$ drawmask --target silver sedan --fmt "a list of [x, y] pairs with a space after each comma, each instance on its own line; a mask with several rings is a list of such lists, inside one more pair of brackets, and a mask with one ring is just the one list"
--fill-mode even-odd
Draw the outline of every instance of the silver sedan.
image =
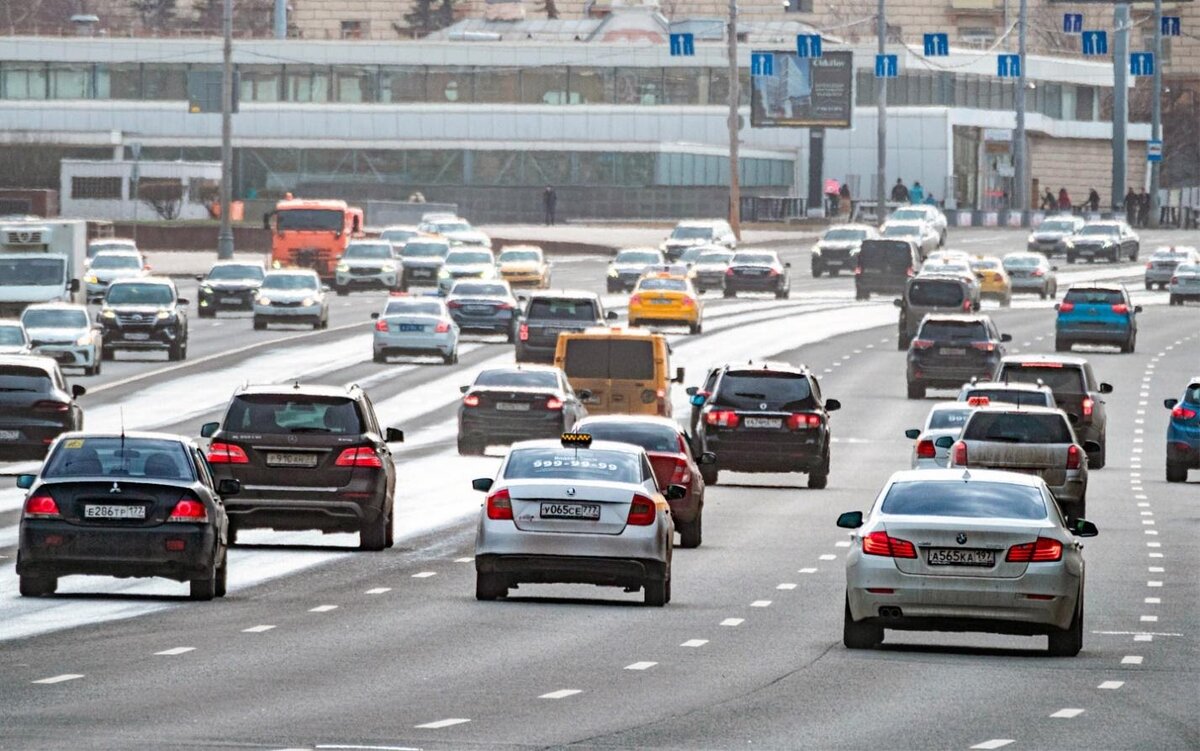
[[846, 593], [843, 640], [848, 649], [870, 649], [882, 643], [885, 629], [928, 631], [986, 632], [1025, 635], [1047, 634], [1051, 656], [1075, 656], [1082, 648], [1083, 638], [1085, 570], [1080, 538], [1097, 535], [1095, 524], [1079, 518], [1067, 525], [1046, 485], [1037, 477], [996, 471], [960, 470], [898, 471], [888, 480], [868, 513], [846, 512], [839, 517], [837, 526], [854, 530], [846, 565]]
[[667, 500], [683, 498], [687, 490], [675, 485], [660, 493], [650, 461], [642, 448], [630, 444], [590, 440], [590, 436], [566, 433], [561, 441], [538, 440], [515, 443], [504, 460], [495, 479], [485, 478], [473, 481], [474, 489], [487, 493], [478, 528], [475, 553], [477, 600], [495, 600], [522, 583], [581, 583], [643, 590], [645, 605], [663, 606], [671, 599], [671, 565], [675, 530]]

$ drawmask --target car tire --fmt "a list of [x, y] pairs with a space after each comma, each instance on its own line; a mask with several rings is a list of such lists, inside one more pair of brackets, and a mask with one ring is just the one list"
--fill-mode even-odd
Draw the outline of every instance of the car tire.
[[689, 325], [689, 332], [694, 335], [702, 333], [702, 323], [697, 322], [697, 323]]
[[389, 549], [393, 547], [395, 543], [394, 522], [394, 503], [393, 506], [389, 508], [385, 531], [385, 548]]
[[1000, 303], [1001, 307], [1006, 308], [1011, 307], [1012, 301], [1012, 297], [1011, 292], [1001, 299]]
[[1045, 301], [1048, 297], [1048, 290], [1044, 287], [1039, 293], [1040, 299]]
[[1169, 483], [1182, 483], [1187, 481], [1188, 475], [1188, 465], [1175, 462], [1167, 462], [1166, 467], [1166, 481]]
[[669, 579], [665, 578], [661, 580], [647, 580], [643, 582], [643, 601], [646, 606], [655, 607], [664, 607], [669, 600]]
[[238, 540], [239, 529], [234, 524], [230, 523], [227, 528], [227, 548], [237, 544]]
[[101, 372], [101, 365], [99, 359], [97, 358], [92, 366], [88, 367], [84, 369], [84, 376], [98, 376]]
[[22, 597], [35, 597], [46, 596], [52, 594], [56, 591], [58, 582], [57, 577], [51, 576], [23, 575], [19, 576], [19, 592]]
[[1074, 264], [1076, 261], [1076, 255], [1068, 253], [1066, 256], [1066, 262], [1069, 264]]
[[1070, 625], [1065, 629], [1055, 629], [1048, 634], [1048, 652], [1051, 657], [1074, 657], [1081, 651], [1083, 644], [1083, 602], [1084, 598], [1082, 584], [1077, 599], [1076, 609]]
[[217, 568], [215, 560], [210, 565], [208, 577], [190, 580], [189, 584], [190, 588], [189, 599], [197, 601], [210, 601], [216, 597], [217, 581]]
[[381, 364], [387, 364], [387, 358], [385, 354], [381, 352], [373, 352], [373, 362]]
[[348, 287], [344, 286], [335, 286], [335, 290], [336, 294], [340, 297], [349, 295], [349, 291]]
[[1069, 341], [1059, 337], [1055, 337], [1055, 352], [1067, 352], [1071, 351], [1071, 345]]
[[514, 343], [516, 339], [516, 333], [514, 328], [510, 327], [506, 333], [506, 343]]
[[680, 547], [689, 549], [700, 547], [702, 540], [702, 510], [693, 521], [685, 523], [680, 523], [678, 527], [680, 534]]
[[843, 643], [847, 649], [874, 649], [882, 643], [884, 638], [884, 630], [882, 626], [868, 622], [857, 622], [852, 619], [847, 597], [844, 610]]
[[839, 276], [840, 270], [835, 268], [827, 270], [830, 277], [835, 278]]
[[828, 482], [828, 478], [830, 470], [830, 458], [828, 448], [822, 460], [820, 467], [808, 474], [807, 481], [807, 488], [815, 490], [827, 488]]
[[709, 465], [705, 465], [701, 467], [701, 476], [706, 486], [716, 486], [719, 481], [719, 470]]
[[1106, 440], [1106, 436], [1102, 435], [1099, 441], [1101, 447], [1100, 451], [1088, 456], [1090, 469], [1103, 469], [1106, 464], [1106, 451], [1107, 445]]
[[320, 329], [328, 329], [329, 323], [328, 317], [327, 316], [321, 320], [320, 325]]
[[225, 597], [227, 592], [227, 551], [222, 556], [222, 561], [216, 572], [214, 587], [216, 597], [221, 598]]
[[198, 309], [198, 317], [203, 319], [204, 318], [211, 318], [215, 317], [215, 311], [209, 309], [203, 308]]
[[790, 287], [777, 291], [775, 295], [776, 299], [788, 299], [790, 296]]
[[182, 360], [184, 356], [183, 353], [182, 348], [178, 343], [174, 343], [168, 346], [168, 361], [178, 361]]
[[266, 322], [255, 318], [253, 321], [253, 326], [254, 330], [266, 330], [267, 326]]
[[101, 360], [106, 361], [111, 361], [115, 359], [115, 350], [109, 347], [105, 347], [101, 349]]
[[1177, 296], [1172, 294], [1173, 295], [1169, 295], [1169, 306], [1176, 306], [1179, 304]]
[[820, 278], [824, 270], [822, 265], [814, 261], [811, 266], [811, 273], [813, 278]]
[[386, 514], [379, 514], [375, 521], [364, 524], [360, 530], [360, 539], [359, 550], [378, 552], [385, 549], [387, 545], [387, 527], [391, 518], [390, 512]]
[[1153, 290], [1155, 285], [1152, 282], [1146, 281], [1144, 286], [1146, 291], [1151, 291]]
[[320, 318], [314, 320], [311, 325], [313, 330], [320, 330], [322, 327], [322, 322]]
[[926, 387], [919, 383], [909, 382], [907, 386], [907, 399], [924, 399], [926, 396]]
[[505, 577], [500, 574], [480, 572], [476, 571], [476, 599], [482, 601], [493, 601], [507, 596], [508, 590], [508, 583]]
[[486, 446], [479, 444], [467, 441], [461, 438], [457, 439], [457, 451], [460, 456], [478, 456], [484, 454]]
[[457, 350], [456, 350], [446, 355], [443, 355], [443, 360], [444, 364], [449, 365], [456, 365], [459, 361]]
[[736, 291], [725, 287], [722, 293], [724, 298], [736, 298]]

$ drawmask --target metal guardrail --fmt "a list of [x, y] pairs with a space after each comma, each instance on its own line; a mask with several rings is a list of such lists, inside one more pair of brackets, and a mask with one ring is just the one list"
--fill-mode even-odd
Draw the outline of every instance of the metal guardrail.
[[749, 196], [741, 196], [740, 203], [740, 216], [743, 221], [766, 222], [784, 222], [793, 218], [802, 218], [806, 216], [806, 199], [797, 197]]

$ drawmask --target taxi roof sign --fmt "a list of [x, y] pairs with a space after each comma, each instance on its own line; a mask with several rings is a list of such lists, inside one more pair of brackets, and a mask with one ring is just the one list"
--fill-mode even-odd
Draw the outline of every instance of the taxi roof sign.
[[592, 437], [589, 433], [569, 432], [561, 434], [561, 442], [564, 447], [587, 448], [592, 444]]

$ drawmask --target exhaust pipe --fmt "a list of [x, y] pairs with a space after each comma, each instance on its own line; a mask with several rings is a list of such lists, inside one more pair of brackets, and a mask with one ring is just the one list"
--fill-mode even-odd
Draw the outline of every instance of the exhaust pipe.
[[889, 606], [881, 606], [879, 609], [879, 616], [883, 618], [898, 618], [902, 617], [902, 612], [899, 607]]

